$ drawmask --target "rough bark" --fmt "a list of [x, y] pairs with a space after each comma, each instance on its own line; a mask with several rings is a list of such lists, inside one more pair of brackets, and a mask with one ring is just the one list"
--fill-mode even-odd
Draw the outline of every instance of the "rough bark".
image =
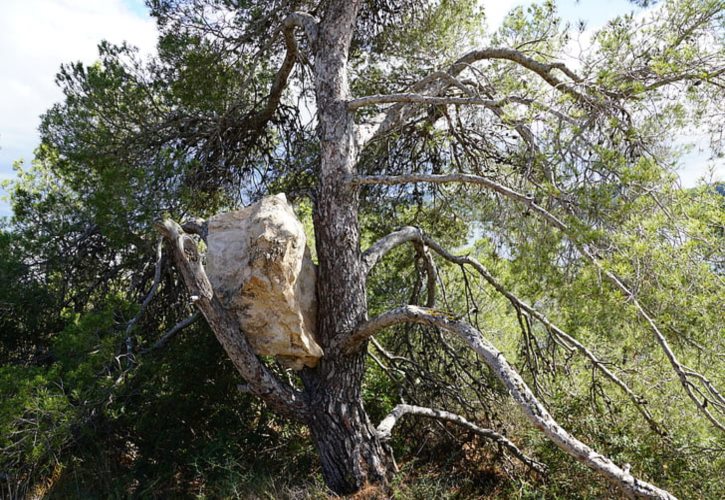
[[363, 407], [361, 395], [361, 388], [365, 365], [365, 344], [347, 356], [324, 350], [335, 337], [349, 332], [366, 319], [367, 310], [364, 273], [359, 246], [358, 203], [358, 188], [345, 181], [353, 174], [358, 153], [355, 142], [355, 127], [352, 114], [347, 107], [349, 96], [347, 69], [348, 52], [360, 0], [332, 2], [320, 24], [315, 44], [314, 73], [319, 124], [318, 129], [321, 161], [318, 186], [313, 214], [318, 258], [318, 338], [326, 355], [315, 369], [305, 370], [302, 375], [305, 386], [305, 396], [311, 414], [309, 424], [319, 454], [326, 483], [335, 493], [344, 494], [355, 492], [367, 483], [386, 484], [394, 469], [392, 454], [381, 442]]
[[361, 385], [365, 362], [365, 352], [359, 352], [350, 356], [340, 356], [333, 360], [324, 358], [318, 367], [303, 374], [309, 411], [308, 423], [319, 455], [324, 479], [329, 488], [337, 494], [352, 494], [367, 484], [375, 484], [386, 487], [395, 469], [391, 449], [382, 443], [362, 404]]

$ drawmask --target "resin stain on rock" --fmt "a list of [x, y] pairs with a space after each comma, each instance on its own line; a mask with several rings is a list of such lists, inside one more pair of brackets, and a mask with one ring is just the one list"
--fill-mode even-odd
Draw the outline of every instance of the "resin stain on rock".
[[265, 197], [258, 202], [240, 210], [219, 214], [211, 218], [208, 225], [208, 245], [206, 271], [215, 293], [224, 307], [233, 312], [256, 353], [260, 355], [274, 355], [284, 365], [295, 370], [315, 366], [324, 353], [313, 337], [316, 327], [316, 268], [311, 260], [303, 227], [283, 194]]

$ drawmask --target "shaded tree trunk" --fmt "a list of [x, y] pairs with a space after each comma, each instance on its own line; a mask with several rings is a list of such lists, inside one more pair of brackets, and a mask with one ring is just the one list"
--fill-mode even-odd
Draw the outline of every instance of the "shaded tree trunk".
[[374, 484], [386, 487], [394, 472], [394, 462], [391, 449], [379, 440], [375, 427], [370, 421], [362, 403], [361, 384], [364, 371], [365, 353], [359, 352], [351, 356], [341, 357], [331, 362], [327, 359], [325, 367], [311, 376], [305, 377], [307, 401], [310, 411], [308, 422], [319, 456], [325, 482], [335, 493], [342, 494], [354, 493], [367, 484]]
[[[359, 243], [358, 204], [358, 187], [350, 183], [358, 156], [353, 119], [346, 102], [350, 98], [347, 74], [348, 51], [360, 1], [334, 2], [321, 22], [315, 46], [315, 85], [319, 123], [318, 132], [321, 149], [319, 181], [313, 214], [319, 263], [317, 284], [318, 304], [318, 339], [323, 347], [330, 346], [335, 337], [349, 333], [367, 317], [365, 278]], [[325, 479], [329, 487], [338, 494], [353, 493], [367, 483], [386, 485], [394, 469], [392, 454], [381, 442], [363, 407], [361, 389], [365, 366], [366, 345], [348, 356], [327, 351], [317, 368], [304, 372], [305, 394], [310, 413], [309, 423], [319, 454]]]

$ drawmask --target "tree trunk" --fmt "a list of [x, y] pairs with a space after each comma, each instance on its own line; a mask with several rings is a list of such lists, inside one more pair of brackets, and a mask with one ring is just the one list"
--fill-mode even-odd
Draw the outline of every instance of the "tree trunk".
[[361, 351], [353, 355], [339, 358], [328, 365], [328, 379], [315, 377], [314, 381], [307, 379], [307, 401], [310, 409], [309, 424], [320, 460], [324, 479], [329, 488], [338, 494], [352, 494], [367, 484], [375, 484], [386, 488], [394, 472], [394, 462], [390, 448], [379, 440], [375, 427], [370, 421], [363, 407], [360, 390], [365, 361], [365, 352]]
[[[355, 126], [347, 105], [349, 90], [346, 67], [350, 42], [360, 0], [332, 2], [320, 26], [315, 48], [315, 85], [319, 122], [318, 131], [321, 161], [318, 186], [313, 214], [319, 263], [317, 284], [318, 304], [318, 340], [323, 348], [330, 347], [335, 336], [348, 333], [367, 318], [364, 272], [359, 244], [358, 205], [358, 188], [348, 181], [354, 172], [358, 153], [355, 141]], [[366, 345], [346, 356], [327, 349], [317, 368], [304, 371], [305, 395], [310, 413], [309, 423], [319, 454], [326, 483], [335, 493], [346, 494], [356, 491], [366, 484], [386, 485], [394, 469], [392, 454], [381, 442], [363, 407], [361, 389], [365, 367]]]

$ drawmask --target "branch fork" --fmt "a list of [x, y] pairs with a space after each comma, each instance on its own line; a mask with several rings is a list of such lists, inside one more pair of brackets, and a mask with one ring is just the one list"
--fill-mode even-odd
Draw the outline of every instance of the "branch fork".
[[196, 241], [190, 236], [175, 222], [169, 219], [156, 222], [156, 227], [169, 244], [173, 261], [180, 274], [189, 294], [196, 297], [194, 304], [203, 315], [237, 370], [245, 380], [250, 392], [258, 396], [279, 412], [293, 419], [304, 421], [307, 415], [307, 408], [300, 392], [281, 380], [265, 366], [255, 353], [236, 319], [223, 306], [215, 294], [203, 267]]

